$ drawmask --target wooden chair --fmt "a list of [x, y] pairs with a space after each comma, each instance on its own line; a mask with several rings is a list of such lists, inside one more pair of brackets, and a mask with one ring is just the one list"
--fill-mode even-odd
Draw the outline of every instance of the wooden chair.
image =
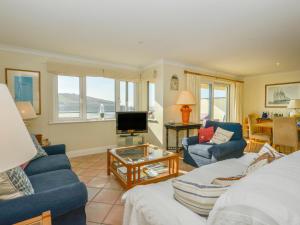
[[[259, 115], [254, 113], [248, 115], [249, 133], [249, 150], [251, 151], [255, 151], [259, 149], [258, 147], [262, 146], [264, 143], [268, 143], [271, 144], [271, 136], [258, 130], [255, 126], [257, 124], [257, 120], [259, 117]], [[254, 149], [253, 148], [254, 146]]]
[[299, 148], [299, 142], [298, 131], [296, 123], [296, 118], [274, 118], [273, 125], [273, 147], [280, 152], [285, 153], [283, 154], [288, 154], [298, 150]]
[[13, 225], [49, 225], [53, 224], [51, 222], [51, 215], [50, 211], [45, 211], [47, 212], [42, 213], [42, 215], [26, 220], [15, 224]]

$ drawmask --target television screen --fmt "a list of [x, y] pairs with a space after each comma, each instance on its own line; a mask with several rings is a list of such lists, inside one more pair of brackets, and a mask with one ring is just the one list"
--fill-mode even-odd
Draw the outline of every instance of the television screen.
[[117, 120], [116, 122], [116, 126], [117, 134], [132, 133], [146, 133], [148, 129], [147, 122], [148, 122], [147, 119], [148, 112], [117, 112], [116, 115]]

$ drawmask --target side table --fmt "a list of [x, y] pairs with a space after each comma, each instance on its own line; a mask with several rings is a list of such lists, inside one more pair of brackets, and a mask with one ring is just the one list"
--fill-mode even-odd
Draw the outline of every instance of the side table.
[[[179, 148], [179, 131], [184, 130], [186, 130], [187, 134], [186, 137], [189, 137], [189, 130], [194, 129], [198, 129], [202, 127], [202, 124], [200, 123], [191, 123], [187, 124], [179, 123], [167, 123], [164, 125], [166, 129], [166, 149], [169, 150], [176, 150], [177, 154], [181, 148], [180, 146]], [[174, 147], [170, 147], [169, 144], [169, 129], [177, 131], [176, 132], [176, 146]]]

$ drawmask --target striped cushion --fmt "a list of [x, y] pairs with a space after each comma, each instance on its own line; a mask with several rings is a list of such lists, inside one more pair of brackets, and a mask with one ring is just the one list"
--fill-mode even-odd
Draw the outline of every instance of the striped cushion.
[[220, 144], [228, 142], [234, 134], [235, 133], [227, 130], [221, 129], [223, 128], [218, 127], [212, 139], [211, 138], [211, 143]]
[[238, 175], [240, 176], [228, 177], [221, 177], [215, 178], [212, 182], [212, 184], [218, 185], [229, 186], [236, 182], [237, 181], [244, 177], [244, 175]]
[[260, 155], [255, 161], [250, 164], [244, 173], [244, 175], [248, 175], [252, 173], [258, 169], [270, 163], [276, 159], [276, 158], [268, 153], [263, 153], [265, 154]]
[[267, 153], [272, 156], [276, 158], [277, 159], [282, 157], [286, 155], [281, 153], [280, 153], [269, 144], [267, 143], [265, 143], [263, 147], [261, 149], [258, 154], [259, 154], [259, 156], [263, 155], [263, 154]]
[[222, 193], [223, 194], [227, 189], [227, 186], [208, 184], [197, 183], [186, 181], [180, 179], [176, 179], [171, 182], [173, 182], [174, 194], [174, 198], [183, 205], [188, 208], [194, 212], [203, 216], [208, 216], [210, 211], [213, 207], [216, 201]]

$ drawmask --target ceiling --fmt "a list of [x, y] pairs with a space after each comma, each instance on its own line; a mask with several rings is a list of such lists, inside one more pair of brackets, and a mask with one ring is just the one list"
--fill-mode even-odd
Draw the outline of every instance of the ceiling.
[[14, 0], [0, 0], [0, 43], [51, 52], [83, 57], [88, 59], [101, 60], [138, 67], [143, 67], [159, 59], [166, 59], [234, 75], [253, 75], [294, 70], [300, 69], [300, 0], [172, 0], [122, 0], [28, 0], [24, 1]]

